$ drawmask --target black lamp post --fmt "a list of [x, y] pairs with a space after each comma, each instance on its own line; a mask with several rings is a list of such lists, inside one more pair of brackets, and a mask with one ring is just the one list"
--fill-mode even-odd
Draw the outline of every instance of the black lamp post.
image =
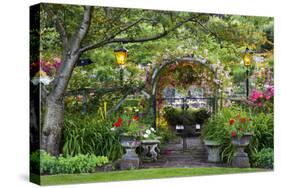
[[124, 66], [127, 60], [128, 54], [128, 50], [122, 47], [119, 49], [114, 50], [115, 55], [116, 59], [116, 63], [119, 65], [120, 69], [120, 85], [123, 85], [123, 72]]
[[251, 66], [252, 60], [252, 56], [251, 52], [247, 47], [244, 52], [243, 59], [244, 65], [246, 68], [246, 96], [247, 100], [249, 96], [249, 67]]

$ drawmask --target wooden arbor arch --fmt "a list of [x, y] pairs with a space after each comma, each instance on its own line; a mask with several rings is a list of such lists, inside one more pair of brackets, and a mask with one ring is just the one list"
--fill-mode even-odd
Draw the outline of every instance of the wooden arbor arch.
[[[154, 120], [153, 127], [156, 129], [157, 108], [156, 95], [157, 86], [159, 77], [161, 76], [161, 73], [164, 69], [166, 67], [169, 65], [174, 64], [179, 64], [183, 63], [196, 64], [200, 66], [203, 66], [208, 69], [213, 74], [215, 79], [217, 79], [217, 76], [215, 68], [211, 65], [213, 64], [208, 63], [206, 59], [202, 59], [194, 57], [188, 56], [184, 56], [186, 57], [177, 58], [168, 60], [164, 60], [164, 62], [158, 67], [154, 68], [152, 75], [151, 83], [152, 89], [152, 98], [153, 112]], [[216, 84], [214, 96], [216, 102], [217, 100], [217, 94], [218, 84], [217, 86]]]

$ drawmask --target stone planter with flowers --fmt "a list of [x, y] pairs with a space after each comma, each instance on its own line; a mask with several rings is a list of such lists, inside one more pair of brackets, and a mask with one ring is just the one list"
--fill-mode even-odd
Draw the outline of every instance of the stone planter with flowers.
[[235, 151], [233, 156], [232, 165], [234, 167], [245, 168], [249, 168], [250, 166], [248, 154], [244, 151], [247, 146], [249, 145], [250, 141], [251, 138], [253, 134], [253, 130], [252, 119], [248, 117], [243, 117], [239, 114], [235, 117], [230, 119], [229, 122], [229, 129], [232, 139], [232, 143], [235, 148]]
[[152, 128], [146, 128], [139, 120], [139, 116], [135, 115], [129, 115], [124, 114], [118, 118], [116, 122], [113, 124], [112, 131], [118, 131], [120, 135], [120, 141], [126, 152], [119, 161], [119, 165], [118, 165], [121, 170], [130, 169], [135, 169], [139, 168], [140, 161], [139, 157], [135, 150], [140, 147], [139, 146], [143, 147], [142, 151], [146, 153], [146, 154], [141, 153], [142, 156], [146, 155], [146, 156], [150, 155], [155, 161], [157, 158], [156, 148], [160, 142], [159, 140], [155, 140], [156, 138], [156, 131]]
[[159, 137], [157, 137], [155, 129], [151, 127], [151, 128], [145, 130], [143, 133], [141, 140], [141, 149], [142, 147], [141, 157], [142, 161], [156, 161], [158, 156], [158, 154], [160, 151], [158, 145], [159, 147], [160, 142]]

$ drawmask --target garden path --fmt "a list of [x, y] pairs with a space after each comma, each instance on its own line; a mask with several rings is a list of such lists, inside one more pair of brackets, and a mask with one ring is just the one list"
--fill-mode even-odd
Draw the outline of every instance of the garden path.
[[188, 138], [187, 139], [187, 150], [183, 151], [182, 148], [182, 139], [178, 139], [177, 142], [175, 142], [167, 144], [161, 148], [160, 154], [157, 161], [153, 162], [143, 162], [140, 167], [141, 168], [159, 168], [164, 167], [162, 168], [169, 167], [219, 167], [226, 166], [225, 164], [221, 163], [211, 163], [207, 161], [207, 152], [204, 145], [201, 140], [200, 137], [190, 137]]

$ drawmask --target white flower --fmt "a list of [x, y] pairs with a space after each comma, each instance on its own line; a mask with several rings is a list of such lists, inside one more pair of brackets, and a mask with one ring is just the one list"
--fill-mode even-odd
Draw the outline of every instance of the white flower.
[[148, 138], [148, 134], [144, 134], [143, 136], [144, 138]]
[[152, 132], [156, 132], [154, 128], [151, 127], [150, 129]]
[[40, 82], [45, 85], [49, 85], [51, 81], [52, 83], [53, 80], [54, 79], [48, 76], [42, 76], [40, 77], [35, 77], [31, 80], [34, 85], [38, 85]]
[[146, 132], [148, 135], [152, 133], [151, 132], [148, 128], [148, 130], [146, 130]]
[[115, 131], [115, 127], [113, 127], [112, 126], [111, 131]]
[[204, 49], [204, 54], [207, 55], [208, 55], [208, 49]]
[[54, 79], [47, 76], [43, 77], [40, 77], [40, 82], [44, 84], [45, 85], [49, 85], [51, 81], [52, 83], [53, 80]]

